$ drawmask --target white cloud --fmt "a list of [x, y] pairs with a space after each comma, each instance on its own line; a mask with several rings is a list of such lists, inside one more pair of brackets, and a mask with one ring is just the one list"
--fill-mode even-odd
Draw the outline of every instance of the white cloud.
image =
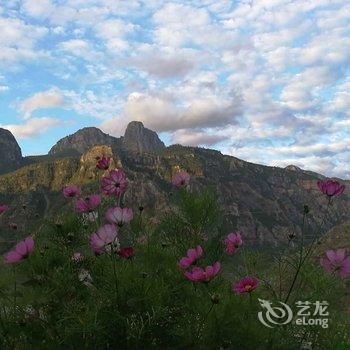
[[193, 69], [195, 65], [193, 55], [189, 55], [182, 52], [178, 54], [172, 54], [172, 55], [154, 52], [150, 54], [142, 55], [142, 53], [137, 57], [126, 60], [125, 65], [133, 66], [139, 69], [147, 72], [151, 75], [155, 76], [159, 78], [168, 78], [185, 76], [189, 72]]
[[24, 0], [22, 6], [23, 6], [23, 10], [30, 16], [38, 18], [46, 17], [52, 13], [54, 9], [54, 6], [51, 0], [34, 0], [36, 1], [30, 0]]
[[172, 143], [184, 145], [189, 146], [214, 146], [217, 144], [226, 140], [231, 136], [228, 135], [224, 135], [221, 131], [220, 135], [217, 130], [211, 130], [211, 134], [207, 131], [198, 131], [178, 130], [172, 134]]
[[314, 107], [318, 103], [317, 92], [336, 78], [329, 68], [325, 66], [315, 67], [305, 69], [304, 71], [296, 75], [291, 79], [290, 83], [285, 86], [281, 94], [282, 99], [285, 104], [293, 110], [303, 110]]
[[89, 43], [83, 40], [79, 39], [73, 39], [63, 42], [61, 42], [59, 46], [63, 50], [70, 52], [74, 54], [79, 55], [83, 52], [86, 52], [89, 48]]
[[28, 24], [19, 19], [11, 18], [0, 18], [0, 63], [5, 64], [8, 62], [14, 62], [22, 60], [31, 60], [47, 56], [44, 50], [36, 49], [37, 42], [49, 31], [45, 27], [41, 27]]
[[129, 44], [125, 37], [136, 29], [136, 27], [134, 24], [125, 22], [119, 19], [108, 19], [98, 24], [95, 28], [96, 36], [104, 41], [106, 47], [110, 53], [118, 53], [121, 51], [127, 50], [129, 48]]
[[128, 122], [135, 120], [142, 121], [149, 128], [158, 132], [174, 132], [181, 129], [189, 129], [188, 134], [191, 129], [218, 127], [237, 123], [237, 119], [240, 114], [240, 106], [239, 101], [234, 100], [224, 100], [216, 98], [208, 99], [201, 99], [199, 98], [191, 100], [185, 105], [178, 104], [175, 100], [162, 95], [152, 95], [137, 93], [130, 94], [122, 112], [121, 116], [113, 118], [102, 123], [102, 130], [108, 130], [110, 134], [118, 135], [122, 134]]
[[[342, 174], [349, 177], [349, 150], [346, 145], [350, 132], [349, 62], [350, 56], [349, 21], [350, 7], [347, 0], [296, 1], [292, 0], [262, 0], [244, 1], [217, 0], [163, 1], [69, 0], [1, 1], [0, 19], [0, 65], [6, 72], [1, 85], [10, 87], [6, 97], [10, 94], [15, 102], [25, 92], [30, 97], [20, 105], [20, 110], [29, 122], [35, 109], [56, 107], [71, 108], [72, 118], [78, 115], [80, 126], [87, 119], [94, 120], [110, 133], [121, 135], [127, 123], [134, 119], [143, 121], [147, 127], [166, 132], [173, 142], [195, 145], [209, 145], [251, 161], [285, 165], [286, 161], [332, 174]], [[59, 88], [47, 90], [53, 83]]]
[[19, 109], [25, 119], [29, 119], [34, 111], [40, 109], [49, 108], [64, 107], [64, 97], [61, 91], [53, 88], [47, 91], [40, 92], [36, 93], [32, 96], [21, 102], [19, 106]]
[[19, 139], [23, 139], [32, 138], [40, 134], [45, 133], [48, 129], [53, 127], [59, 124], [59, 120], [52, 118], [45, 117], [41, 118], [32, 118], [27, 120], [22, 124], [16, 124], [0, 125], [1, 127], [6, 129], [12, 132], [15, 137]]

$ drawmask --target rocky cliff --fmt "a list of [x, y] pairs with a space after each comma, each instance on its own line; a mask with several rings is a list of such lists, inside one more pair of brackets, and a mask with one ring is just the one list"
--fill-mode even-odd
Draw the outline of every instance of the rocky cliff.
[[79, 156], [94, 146], [103, 145], [111, 146], [119, 151], [123, 149], [130, 152], [143, 153], [157, 153], [165, 149], [165, 145], [159, 138], [155, 132], [144, 127], [143, 123], [135, 121], [129, 123], [126, 129], [124, 137], [117, 138], [109, 135], [94, 127], [82, 128], [75, 133], [64, 138], [58, 141], [56, 145], [51, 148], [48, 155], [57, 156]]
[[87, 151], [92, 147], [98, 145], [107, 145], [111, 146], [116, 142], [116, 138], [104, 133], [97, 128], [93, 127], [88, 127], [80, 130], [75, 133], [64, 138], [58, 141], [56, 145], [53, 146], [49, 152], [49, 155], [72, 156], [77, 156], [82, 154]]
[[[97, 190], [100, 173], [95, 169], [96, 158], [105, 155], [112, 157], [113, 166], [124, 168], [129, 179], [130, 183], [125, 199], [127, 203], [135, 208], [142, 204], [151, 216], [160, 209], [167, 207], [173, 190], [170, 181], [172, 174], [180, 169], [186, 169], [191, 175], [191, 188], [199, 190], [209, 185], [216, 189], [220, 203], [223, 209], [223, 225], [229, 230], [241, 229], [255, 245], [274, 246], [286, 241], [290, 234], [299, 234], [301, 228], [303, 205], [308, 204], [311, 209], [310, 218], [308, 222], [308, 232], [312, 232], [322, 221], [327, 205], [327, 201], [317, 188], [316, 183], [322, 175], [290, 167], [286, 169], [249, 163], [231, 156], [223, 155], [217, 151], [192, 147], [185, 147], [178, 145], [165, 148], [163, 144], [156, 141], [155, 134], [141, 129], [142, 125], [134, 123], [119, 144], [109, 138], [105, 140], [114, 142], [112, 146], [107, 145], [95, 146], [78, 155], [67, 158], [61, 157], [50, 157], [38, 158], [35, 163], [21, 168], [11, 173], [0, 176], [0, 202], [8, 202], [13, 209], [11, 216], [7, 216], [7, 221], [16, 220], [20, 218], [23, 203], [34, 213], [41, 217], [46, 214], [55, 212], [65, 203], [60, 192], [64, 185], [73, 183], [85, 186], [87, 192]], [[345, 194], [338, 198], [332, 207], [332, 215], [328, 215], [323, 226], [324, 231], [350, 218], [349, 182], [343, 181], [348, 185]], [[92, 141], [83, 138], [83, 142], [73, 149], [79, 153], [90, 145]], [[66, 144], [70, 146], [79, 138], [71, 139]], [[137, 142], [138, 134], [143, 141]], [[131, 141], [134, 145], [129, 149]]]
[[134, 122], [129, 123], [126, 129], [125, 134], [123, 140], [123, 145], [127, 150], [134, 151], [140, 153], [157, 153], [165, 149], [164, 143], [160, 140], [158, 136], [155, 132], [144, 127], [143, 123], [136, 121], [132, 121]]
[[18, 168], [22, 163], [22, 155], [21, 150], [15, 138], [10, 131], [0, 128], [0, 174]]

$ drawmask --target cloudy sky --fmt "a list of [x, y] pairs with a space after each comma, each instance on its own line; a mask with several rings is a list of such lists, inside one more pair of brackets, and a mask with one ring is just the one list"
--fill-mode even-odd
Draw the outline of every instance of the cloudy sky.
[[185, 1], [131, 0], [0, 0], [0, 126], [11, 130], [18, 139], [24, 154], [44, 154], [60, 138], [85, 126], [97, 126], [106, 132], [118, 136], [123, 134], [126, 124], [132, 120], [140, 120], [148, 127], [157, 131], [167, 144], [177, 143], [210, 147], [252, 162], [282, 166], [293, 164], [329, 175], [350, 178], [350, 4], [348, 0], [191, 0]]

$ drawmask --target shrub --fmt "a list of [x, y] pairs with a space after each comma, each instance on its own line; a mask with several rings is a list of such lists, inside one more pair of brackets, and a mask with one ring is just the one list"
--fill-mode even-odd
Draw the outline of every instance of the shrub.
[[[119, 170], [103, 181], [104, 191], [110, 197], [101, 204], [95, 201], [91, 207], [83, 203], [84, 197], [77, 199], [79, 214], [70, 211], [59, 214], [42, 229], [32, 235], [35, 242], [34, 249], [22, 251], [22, 245], [14, 248], [21, 251], [21, 262], [1, 267], [0, 290], [0, 344], [3, 349], [106, 349], [114, 348], [129, 349], [298, 349], [310, 342], [315, 349], [348, 349], [349, 331], [345, 324], [349, 319], [343, 311], [344, 281], [334, 274], [322, 273], [320, 266], [312, 262], [312, 245], [305, 247], [302, 240], [298, 251], [280, 255], [274, 261], [269, 256], [246, 249], [245, 233], [225, 233], [220, 224], [221, 213], [212, 189], [196, 193], [190, 190], [187, 181], [177, 181], [172, 205], [156, 218], [147, 217], [142, 207], [133, 211], [118, 209], [110, 211], [114, 216], [108, 227], [104, 215], [109, 206], [119, 206], [126, 183], [125, 174]], [[277, 305], [282, 300], [290, 305], [299, 300], [316, 302], [325, 300], [329, 303], [330, 323], [328, 329], [316, 325], [296, 325], [293, 321], [270, 329], [258, 320], [262, 299]], [[111, 183], [118, 187], [118, 192], [110, 187]], [[80, 191], [75, 188], [74, 192], [79, 195]]]

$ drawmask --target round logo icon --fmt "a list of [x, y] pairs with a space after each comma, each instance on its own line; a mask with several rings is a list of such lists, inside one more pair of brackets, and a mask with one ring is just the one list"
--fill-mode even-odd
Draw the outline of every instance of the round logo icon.
[[272, 306], [272, 302], [268, 301], [269, 300], [258, 299], [260, 303], [261, 307], [265, 309], [265, 311], [260, 311], [258, 314], [258, 318], [261, 323], [267, 327], [272, 328], [277, 325], [283, 325], [287, 324], [292, 321], [293, 316], [293, 312], [291, 308], [286, 304], [282, 302], [279, 302], [280, 306]]

